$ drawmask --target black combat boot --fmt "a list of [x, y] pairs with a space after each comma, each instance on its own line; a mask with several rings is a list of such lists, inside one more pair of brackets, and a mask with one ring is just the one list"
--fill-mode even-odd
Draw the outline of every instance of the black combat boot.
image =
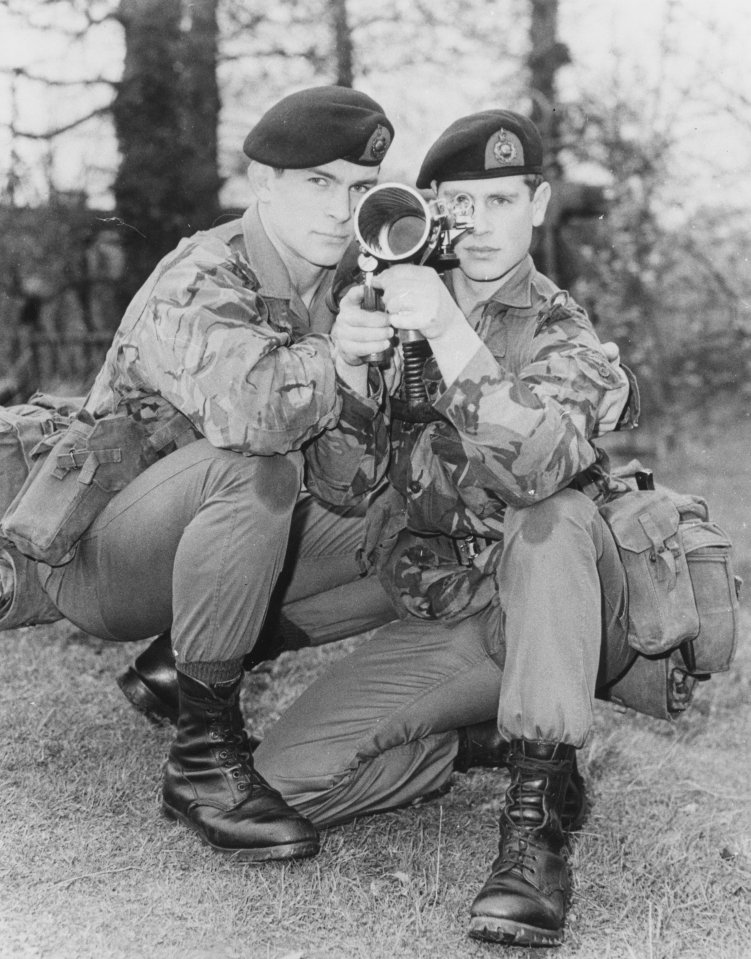
[[511, 778], [500, 820], [499, 854], [492, 865], [490, 876], [471, 906], [470, 937], [508, 945], [539, 946], [559, 945], [562, 941], [567, 902], [570, 892], [570, 881], [564, 856], [566, 837], [562, 822], [566, 791], [571, 777], [575, 754], [575, 748], [566, 744], [515, 740], [510, 743], [509, 764]]
[[294, 810], [255, 770], [239, 704], [240, 679], [227, 684], [209, 686], [178, 672], [180, 705], [176, 737], [171, 747], [164, 775], [162, 806], [166, 814], [183, 822], [216, 850], [229, 854], [242, 861], [258, 861], [314, 856], [319, 850], [318, 834], [312, 823]]
[[454, 760], [454, 770], [463, 773], [473, 768], [500, 768], [506, 766], [508, 760], [509, 742], [502, 737], [499, 731], [497, 721], [494, 719], [459, 728], [457, 731], [459, 742], [457, 754]]
[[[458, 728], [459, 747], [454, 762], [454, 771], [464, 773], [475, 768], [501, 768], [508, 765], [510, 743], [502, 737], [495, 719]], [[584, 820], [587, 810], [585, 783], [578, 770], [575, 752], [570, 779], [566, 790], [561, 820], [564, 831], [574, 831], [580, 828]]]
[[[118, 685], [131, 704], [152, 722], [158, 724], [164, 721], [176, 724], [178, 712], [178, 681], [174, 655], [171, 643], [171, 632], [167, 630], [156, 638], [117, 679]], [[244, 658], [243, 667], [247, 673], [260, 663], [277, 658], [283, 650], [310, 645], [310, 640], [297, 626], [281, 615], [273, 628], [264, 629], [253, 650]]]
[[153, 722], [158, 723], [166, 720], [171, 723], [176, 723], [179, 709], [179, 692], [175, 659], [171, 644], [171, 632], [167, 630], [156, 638], [117, 679], [118, 685], [131, 704]]

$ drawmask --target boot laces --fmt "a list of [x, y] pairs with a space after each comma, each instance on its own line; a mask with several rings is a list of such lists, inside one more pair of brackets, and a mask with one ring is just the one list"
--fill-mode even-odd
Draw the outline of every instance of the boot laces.
[[503, 833], [500, 848], [501, 871], [514, 873], [526, 881], [535, 871], [537, 859], [537, 850], [535, 842], [523, 830], [513, 827], [509, 829], [507, 823]]
[[539, 767], [526, 773], [521, 764], [519, 769], [506, 791], [505, 806], [501, 815], [501, 839], [499, 852], [503, 871], [514, 873], [525, 880], [535, 872], [539, 851], [545, 847], [541, 837], [549, 827], [561, 828], [550, 806], [548, 795], [550, 788], [549, 777], [540, 774]]
[[551, 787], [550, 779], [535, 769], [534, 777], [519, 775], [512, 780], [506, 792], [506, 800], [505, 815], [514, 826], [525, 831], [535, 832], [544, 828], [551, 823], [552, 811], [549, 801], [549, 794]]
[[252, 789], [254, 785], [260, 784], [261, 780], [252, 763], [252, 752], [244, 726], [239, 726], [237, 719], [223, 712], [210, 715], [209, 736], [219, 745], [218, 757], [224, 767], [235, 781], [239, 791], [243, 792]]

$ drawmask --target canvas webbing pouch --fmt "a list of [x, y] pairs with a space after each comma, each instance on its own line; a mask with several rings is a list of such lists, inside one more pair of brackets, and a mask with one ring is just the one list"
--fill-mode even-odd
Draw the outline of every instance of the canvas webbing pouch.
[[666, 652], [687, 639], [696, 637], [699, 630], [699, 616], [694, 598], [686, 554], [679, 534], [680, 516], [676, 506], [663, 490], [638, 490], [626, 493], [601, 507], [601, 513], [608, 524], [616, 542], [627, 579], [629, 600], [628, 639], [632, 647], [647, 655]]
[[14, 547], [10, 545], [0, 549], [0, 631], [55, 622], [63, 618], [46, 593], [40, 583], [37, 573], [38, 568], [36, 564], [19, 553]]
[[64, 398], [36, 392], [27, 403], [6, 407], [0, 407], [0, 518], [10, 505], [25, 481], [34, 465], [32, 454], [42, 440], [57, 437], [67, 428], [75, 414], [83, 406], [83, 398]]
[[706, 502], [701, 498], [661, 488], [628, 491], [600, 508], [613, 534], [626, 575], [628, 595], [628, 642], [640, 655], [619, 689], [612, 688], [612, 698], [648, 714], [666, 717], [680, 712], [688, 705], [696, 681], [728, 669], [735, 653], [738, 631], [738, 598], [741, 581], [733, 574], [731, 540], [721, 528], [709, 520]]
[[113, 496], [159, 458], [161, 450], [193, 440], [195, 435], [188, 420], [179, 413], [153, 433], [149, 433], [143, 423], [127, 413], [115, 414], [96, 420], [87, 411], [81, 410], [65, 431], [40, 442], [33, 453], [35, 463], [25, 483], [3, 516], [0, 531], [24, 555], [52, 566], [63, 565], [73, 557], [76, 543]]
[[623, 677], [604, 690], [598, 692], [598, 697], [635, 710], [646, 715], [668, 720], [675, 719], [688, 708], [692, 700], [697, 678], [688, 674], [679, 649], [670, 653], [655, 657], [638, 656]]

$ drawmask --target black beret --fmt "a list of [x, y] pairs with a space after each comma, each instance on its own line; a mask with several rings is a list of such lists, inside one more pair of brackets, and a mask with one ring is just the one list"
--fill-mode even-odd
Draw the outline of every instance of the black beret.
[[543, 170], [543, 145], [539, 131], [533, 122], [520, 114], [499, 109], [485, 111], [461, 118], [449, 126], [430, 148], [421, 167], [416, 184], [419, 189], [429, 188], [433, 181], [442, 182], [450, 180], [480, 179], [525, 174], [541, 174]]
[[261, 163], [278, 168], [301, 169], [342, 159], [364, 166], [377, 166], [383, 159], [394, 136], [394, 130], [379, 104], [363, 93], [345, 87], [331, 85], [307, 89], [287, 96], [266, 112], [246, 137], [243, 149], [247, 156]]

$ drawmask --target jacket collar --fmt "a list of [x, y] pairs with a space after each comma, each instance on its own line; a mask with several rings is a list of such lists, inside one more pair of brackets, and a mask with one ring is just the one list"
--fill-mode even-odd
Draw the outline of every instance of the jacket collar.
[[525, 258], [511, 270], [504, 279], [502, 284], [489, 299], [502, 305], [514, 308], [529, 308], [532, 304], [531, 287], [536, 270], [531, 256], [527, 254]]
[[258, 291], [260, 295], [273, 297], [290, 301], [295, 295], [287, 269], [279, 254], [269, 238], [261, 222], [257, 205], [253, 203], [242, 216], [242, 228], [247, 258], [260, 284]]
[[[483, 310], [491, 303], [501, 307], [524, 309], [530, 308], [532, 304], [531, 290], [536, 271], [532, 257], [528, 254], [508, 273], [499, 286], [487, 300], [477, 304], [475, 311], [481, 306]], [[453, 271], [446, 276], [448, 288], [454, 291]]]
[[241, 221], [247, 259], [259, 283], [258, 294], [264, 297], [288, 301], [291, 312], [314, 331], [328, 332], [333, 322], [333, 315], [326, 304], [328, 292], [331, 286], [335, 270], [326, 271], [308, 309], [293, 286], [286, 266], [267, 234], [259, 215], [257, 204], [253, 204], [246, 209]]

